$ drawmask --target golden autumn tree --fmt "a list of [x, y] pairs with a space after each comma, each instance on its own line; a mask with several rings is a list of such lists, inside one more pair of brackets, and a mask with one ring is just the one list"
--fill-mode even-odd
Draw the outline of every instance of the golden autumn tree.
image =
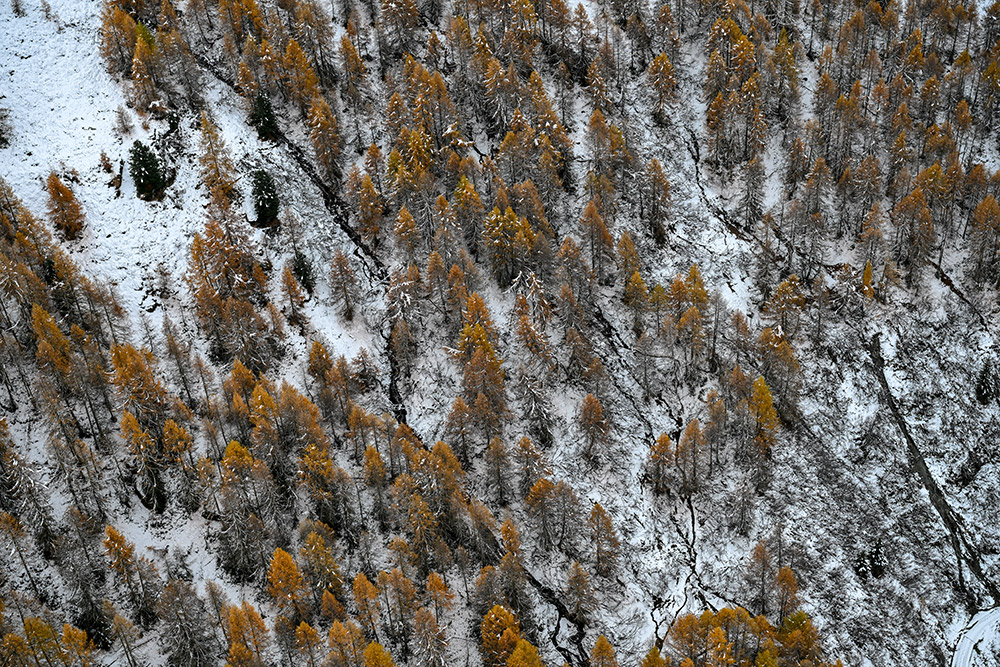
[[135, 43], [135, 50], [131, 63], [131, 88], [129, 97], [140, 114], [147, 112], [156, 99], [157, 92], [156, 81], [153, 74], [156, 69], [158, 55], [155, 49], [156, 45], [151, 33], [141, 23], [136, 27], [139, 37]]
[[363, 667], [395, 667], [395, 664], [389, 652], [380, 644], [376, 642], [371, 642], [364, 651], [363, 658]]
[[654, 493], [659, 494], [665, 493], [668, 487], [669, 471], [675, 461], [675, 455], [673, 443], [667, 433], [662, 433], [650, 447], [648, 473], [653, 483]]
[[359, 572], [353, 581], [352, 587], [354, 603], [360, 619], [367, 628], [370, 635], [377, 638], [377, 626], [379, 615], [378, 590], [370, 581], [363, 572]]
[[992, 195], [987, 195], [979, 203], [974, 210], [972, 218], [974, 239], [974, 267], [975, 276], [982, 282], [992, 279], [995, 284], [999, 280], [994, 269], [1000, 256], [1000, 205]]
[[330, 277], [330, 288], [335, 300], [342, 306], [344, 319], [351, 322], [354, 312], [355, 292], [357, 283], [357, 279], [349, 258], [339, 248], [335, 253], [331, 262]]
[[628, 280], [626, 284], [623, 296], [623, 302], [632, 312], [633, 330], [638, 336], [643, 331], [644, 327], [643, 320], [643, 316], [647, 309], [649, 298], [649, 294], [646, 284], [639, 271], [635, 271]]
[[507, 287], [517, 275], [526, 265], [526, 260], [530, 255], [536, 234], [524, 216], [519, 216], [508, 206], [503, 213], [497, 207], [487, 216], [484, 222], [482, 234], [482, 242], [489, 255], [494, 275], [500, 287]]
[[130, 542], [113, 526], [107, 525], [103, 544], [110, 568], [115, 573], [118, 583], [123, 586], [141, 624], [148, 625], [156, 618], [154, 608], [162, 588], [155, 566], [148, 558], [136, 555], [134, 543]]
[[674, 97], [677, 84], [674, 75], [674, 68], [666, 53], [661, 53], [651, 62], [647, 72], [647, 79], [650, 85], [654, 99], [654, 114], [657, 119], [663, 122], [665, 104]]
[[602, 633], [597, 639], [590, 655], [590, 667], [618, 667], [618, 664], [614, 649], [606, 637]]
[[283, 270], [282, 275], [282, 290], [287, 306], [286, 316], [290, 324], [301, 324], [307, 321], [303, 311], [306, 300], [301, 288], [300, 284], [293, 273], [290, 266], [286, 266]]
[[725, 631], [722, 627], [714, 627], [709, 633], [707, 639], [707, 652], [704, 663], [706, 667], [729, 667], [735, 663], [732, 654], [732, 645], [727, 639]]
[[0, 512], [0, 535], [3, 535], [12, 547], [8, 553], [15, 553], [30, 584], [32, 590], [37, 597], [42, 592], [28, 565], [27, 556], [29, 545], [29, 538], [24, 526], [18, 518], [6, 512]]
[[295, 644], [298, 655], [301, 657], [307, 667], [320, 667], [323, 663], [322, 657], [325, 653], [322, 636], [310, 625], [303, 620], [295, 629]]
[[319, 83], [317, 74], [311, 64], [307, 55], [298, 42], [294, 38], [289, 40], [284, 54], [283, 61], [285, 73], [285, 85], [288, 96], [299, 108], [303, 116], [307, 115], [310, 103], [319, 95]]
[[321, 174], [327, 182], [332, 183], [337, 182], [340, 177], [340, 158], [342, 151], [342, 141], [337, 117], [327, 101], [322, 95], [316, 95], [311, 101], [307, 115], [307, 124], [309, 128], [311, 142]]
[[413, 216], [405, 205], [400, 210], [395, 222], [393, 231], [397, 246], [402, 251], [408, 262], [413, 262], [416, 250], [421, 240], [421, 235]]
[[128, 344], [112, 345], [111, 352], [112, 380], [121, 401], [123, 409], [133, 414], [143, 428], [149, 431], [154, 438], [159, 438], [162, 433], [163, 422], [169, 403], [169, 397], [155, 370], [156, 360], [148, 349], [139, 350]]
[[68, 662], [57, 631], [46, 621], [38, 617], [27, 617], [23, 623], [24, 636], [30, 648], [30, 653], [37, 665], [43, 665], [56, 664]]
[[586, 571], [579, 563], [574, 561], [571, 565], [568, 573], [566, 586], [567, 606], [573, 618], [582, 623], [586, 623], [592, 613], [597, 607], [598, 602]]
[[382, 224], [384, 212], [384, 202], [382, 196], [377, 190], [368, 173], [363, 176], [358, 201], [358, 213], [359, 231], [366, 242], [377, 248], [381, 240], [382, 234]]
[[97, 648], [86, 632], [67, 623], [63, 627], [61, 642], [66, 658], [66, 664], [75, 667], [90, 667], [98, 663], [95, 655]]
[[699, 420], [693, 419], [686, 427], [675, 450], [675, 462], [681, 478], [683, 492], [689, 494], [699, 489], [701, 477], [699, 463], [707, 448], [707, 444]]
[[639, 667], [666, 667], [666, 662], [662, 656], [658, 647], [653, 646], [647, 653], [639, 663]]
[[771, 449], [776, 441], [776, 436], [780, 423], [773, 402], [772, 394], [763, 377], [759, 377], [753, 383], [748, 403], [755, 424], [753, 440], [759, 454], [763, 457], [769, 458]]
[[590, 256], [590, 265], [594, 270], [599, 280], [604, 276], [604, 267], [608, 262], [613, 261], [613, 240], [598, 209], [595, 201], [591, 199], [585, 208], [580, 220], [581, 233], [584, 240]]
[[35, 302], [31, 307], [31, 320], [37, 343], [35, 355], [39, 368], [53, 384], [59, 397], [67, 410], [67, 416], [70, 422], [75, 421], [69, 399], [77, 384], [77, 379], [73, 373], [76, 359], [69, 339], [60, 329], [52, 315]]
[[48, 199], [47, 210], [53, 224], [66, 240], [75, 240], [79, 235], [84, 223], [84, 217], [79, 204], [73, 193], [54, 172], [51, 172], [46, 181], [46, 187], [49, 195]]
[[595, 502], [587, 520], [587, 526], [593, 547], [595, 570], [598, 575], [609, 578], [616, 571], [621, 549], [620, 540], [609, 515], [599, 503]]
[[229, 644], [226, 662], [233, 667], [264, 667], [269, 664], [268, 657], [270, 642], [270, 633], [261, 615], [251, 603], [244, 601], [239, 605], [231, 605], [226, 608], [226, 634]]
[[580, 428], [585, 438], [586, 443], [584, 453], [588, 458], [595, 455], [594, 446], [604, 442], [608, 436], [610, 426], [600, 402], [593, 394], [588, 394], [584, 399], [581, 405], [578, 418]]
[[267, 591], [275, 601], [279, 609], [284, 614], [295, 620], [305, 620], [308, 615], [308, 587], [301, 571], [290, 554], [278, 547], [274, 552], [267, 575]]
[[235, 167], [218, 127], [205, 110], [201, 112], [199, 142], [200, 149], [199, 162], [201, 179], [207, 190], [210, 201], [210, 212], [221, 219], [225, 219], [229, 216], [236, 194], [236, 182]]
[[521, 636], [519, 623], [514, 613], [505, 607], [496, 604], [485, 615], [481, 623], [481, 636], [482, 640], [481, 651], [484, 667], [504, 667], [508, 659], [514, 651]]
[[127, 75], [131, 72], [132, 60], [136, 44], [136, 22], [127, 12], [123, 11], [115, 0], [106, 0], [102, 8], [101, 21], [101, 54], [110, 73]]
[[537, 648], [530, 642], [524, 638], [520, 638], [506, 663], [506, 667], [545, 667], [545, 663], [541, 658]]

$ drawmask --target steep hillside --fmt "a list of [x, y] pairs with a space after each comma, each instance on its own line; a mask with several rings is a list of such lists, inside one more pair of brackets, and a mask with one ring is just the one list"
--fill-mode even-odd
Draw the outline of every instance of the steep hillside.
[[14, 0], [0, 9], [0, 178], [0, 539], [11, 556], [0, 567], [0, 664], [328, 665], [338, 667], [542, 666], [999, 664], [995, 622], [1000, 562], [996, 329], [1000, 242], [995, 119], [1000, 110], [1000, 3], [825, 3], [504, 1], [126, 0]]

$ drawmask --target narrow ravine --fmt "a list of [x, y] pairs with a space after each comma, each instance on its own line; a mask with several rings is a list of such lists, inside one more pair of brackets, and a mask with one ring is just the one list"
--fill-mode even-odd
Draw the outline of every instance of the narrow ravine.
[[929, 496], [931, 503], [939, 515], [949, 535], [950, 541], [958, 562], [959, 586], [971, 597], [975, 596], [966, 583], [962, 566], [963, 562], [986, 589], [995, 603], [1000, 602], [1000, 592], [995, 583], [986, 576], [983, 570], [978, 551], [969, 541], [962, 517], [954, 511], [948, 503], [942, 491], [933, 477], [921, 452], [913, 438], [891, 390], [885, 375], [885, 364], [881, 351], [880, 334], [876, 333], [869, 341], [868, 352], [871, 359], [873, 372], [881, 388], [883, 397], [907, 445], [908, 458]]

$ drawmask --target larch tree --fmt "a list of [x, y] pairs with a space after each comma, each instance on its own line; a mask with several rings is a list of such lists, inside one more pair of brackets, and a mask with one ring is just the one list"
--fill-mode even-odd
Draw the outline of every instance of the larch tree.
[[587, 520], [587, 525], [593, 547], [595, 570], [598, 575], [608, 578], [616, 572], [621, 549], [620, 540], [609, 515], [600, 504], [595, 502]]
[[588, 203], [580, 219], [581, 234], [586, 244], [589, 255], [590, 264], [593, 268], [599, 281], [603, 279], [605, 265], [614, 260], [613, 251], [613, 240], [598, 209], [595, 201], [591, 199]]
[[47, 207], [48, 213], [53, 224], [66, 240], [75, 240], [79, 235], [84, 225], [84, 217], [80, 205], [72, 191], [62, 181], [55, 172], [51, 172], [46, 182], [46, 187], [49, 195]]
[[335, 620], [332, 624], [328, 633], [327, 639], [330, 650], [328, 657], [330, 664], [339, 667], [362, 667], [364, 651], [367, 646], [363, 630], [357, 624], [350, 620], [343, 622]]
[[658, 647], [654, 645], [647, 653], [639, 663], [639, 667], [666, 667], [666, 662], [662, 656]]
[[602, 633], [597, 639], [594, 646], [591, 651], [590, 660], [590, 667], [618, 667], [618, 664], [614, 649], [606, 637]]
[[404, 206], [400, 210], [395, 223], [393, 231], [397, 246], [403, 253], [407, 261], [410, 263], [414, 262], [416, 250], [421, 241], [421, 235], [414, 219], [408, 208]]
[[426, 580], [425, 590], [427, 596], [430, 600], [434, 610], [435, 619], [439, 622], [441, 622], [443, 614], [452, 608], [455, 598], [455, 594], [451, 591], [443, 578], [435, 571], [431, 571]]
[[32, 616], [25, 619], [23, 623], [24, 636], [30, 648], [30, 655], [37, 665], [57, 664], [66, 661], [66, 655], [61, 644], [59, 635], [53, 626], [38, 616]]
[[229, 644], [226, 662], [234, 667], [264, 667], [268, 664], [271, 642], [270, 632], [261, 615], [251, 603], [244, 600], [240, 605], [229, 605], [226, 609], [227, 632]]
[[526, 266], [526, 261], [530, 255], [536, 233], [528, 222], [525, 217], [518, 215], [508, 206], [503, 213], [497, 207], [486, 217], [483, 227], [482, 238], [483, 244], [489, 255], [495, 277], [501, 287], [508, 287], [513, 280]]
[[274, 552], [267, 575], [267, 590], [283, 614], [298, 622], [308, 619], [308, 587], [301, 571], [290, 554], [278, 547]]
[[130, 602], [135, 610], [138, 621], [145, 626], [151, 624], [155, 618], [155, 605], [161, 593], [161, 586], [155, 566], [149, 559], [143, 556], [136, 557], [134, 543], [130, 542], [112, 526], [108, 525], [105, 530], [104, 546], [110, 568], [114, 572], [126, 591]]
[[83, 667], [89, 667], [97, 662], [96, 657], [97, 647], [89, 637], [86, 631], [66, 623], [63, 627], [61, 642], [68, 665]]
[[648, 473], [652, 481], [654, 492], [658, 495], [667, 492], [669, 481], [669, 470], [673, 467], [675, 460], [675, 453], [673, 443], [667, 433], [662, 433], [650, 448], [648, 463]]
[[295, 275], [292, 271], [292, 267], [286, 265], [284, 270], [281, 273], [281, 290], [285, 297], [285, 301], [287, 308], [286, 315], [290, 324], [301, 324], [307, 321], [306, 317], [302, 310], [305, 305], [306, 299], [298, 280], [296, 280]]
[[366, 243], [377, 249], [382, 239], [382, 225], [385, 206], [382, 196], [375, 187], [375, 186], [367, 172], [362, 179], [360, 192], [358, 200], [358, 214], [359, 232]]
[[440, 626], [433, 612], [422, 606], [415, 614], [413, 619], [414, 635], [414, 655], [420, 667], [444, 667], [447, 663], [447, 654], [448, 642], [444, 628]]
[[395, 664], [389, 652], [380, 644], [376, 642], [371, 642], [363, 652], [363, 667], [395, 667]]
[[322, 667], [324, 650], [322, 636], [309, 623], [302, 621], [295, 629], [295, 645], [297, 653], [303, 661], [307, 667]]
[[[1000, 205], [992, 195], [987, 195], [977, 205], [972, 215], [974, 247], [975, 251], [973, 264], [975, 275], [980, 282], [984, 282], [996, 276], [995, 268], [1000, 257]], [[1000, 277], [993, 282], [1000, 282]]]
[[748, 402], [751, 413], [754, 418], [754, 430], [753, 441], [759, 455], [763, 458], [770, 458], [772, 448], [776, 441], [776, 437], [780, 424], [771, 393], [763, 377], [758, 377], [753, 384]]
[[777, 601], [778, 618], [783, 620], [799, 608], [798, 587], [797, 579], [792, 569], [786, 566], [781, 566], [776, 575]]
[[526, 639], [520, 638], [507, 661], [507, 667], [545, 667], [545, 663], [541, 658], [537, 648]]
[[200, 150], [199, 162], [201, 179], [207, 190], [210, 200], [210, 213], [228, 224], [232, 206], [237, 195], [235, 167], [218, 127], [206, 111], [202, 111], [200, 121], [200, 134], [199, 138]]
[[649, 301], [649, 294], [646, 284], [639, 271], [634, 271], [626, 282], [623, 298], [623, 302], [632, 313], [632, 328], [637, 337], [641, 335], [645, 327], [644, 322], [644, 315], [647, 310]]
[[660, 53], [651, 63], [647, 71], [647, 78], [652, 90], [654, 98], [654, 115], [661, 124], [666, 122], [664, 110], [666, 103], [673, 99], [677, 85], [672, 64], [666, 53]]
[[21, 521], [16, 517], [6, 512], [0, 512], [0, 532], [12, 546], [11, 552], [16, 553], [19, 561], [36, 598], [41, 596], [41, 591], [28, 564], [27, 558], [29, 543], [28, 535]]
[[112, 74], [127, 75], [131, 72], [132, 57], [134, 53], [136, 44], [136, 22], [127, 12], [123, 11], [115, 0], [107, 0], [103, 5], [101, 17], [101, 53], [108, 69]]
[[310, 104], [319, 94], [319, 84], [318, 77], [307, 55], [298, 42], [294, 38], [289, 40], [284, 54], [283, 63], [286, 74], [285, 83], [288, 96], [298, 107], [303, 116], [307, 116]]
[[734, 664], [735, 661], [732, 655], [732, 645], [727, 639], [725, 631], [722, 627], [715, 627], [708, 633], [707, 642], [707, 652], [704, 663], [706, 667], [728, 667]]
[[148, 349], [138, 350], [130, 344], [112, 345], [110, 352], [112, 371], [112, 382], [118, 394], [123, 410], [133, 414], [142, 428], [148, 431], [155, 439], [161, 436], [164, 421], [170, 401], [170, 397], [156, 371], [156, 360]]
[[381, 7], [382, 20], [380, 27], [382, 38], [390, 48], [401, 52], [410, 49], [414, 37], [414, 33], [419, 21], [420, 13], [415, 0], [383, 0]]
[[377, 628], [379, 613], [378, 589], [369, 580], [363, 572], [359, 572], [353, 581], [352, 585], [354, 604], [360, 619], [366, 627], [369, 634], [374, 637], [378, 637]]
[[584, 398], [579, 411], [578, 422], [585, 439], [584, 455], [589, 458], [596, 457], [595, 446], [606, 441], [610, 430], [610, 425], [599, 400], [593, 394], [589, 394]]
[[330, 288], [335, 301], [341, 305], [344, 319], [350, 322], [353, 318], [356, 296], [357, 278], [348, 256], [344, 254], [339, 248], [335, 253], [331, 263], [330, 276]]
[[701, 480], [701, 472], [699, 464], [707, 445], [699, 420], [693, 419], [686, 427], [676, 448], [676, 457], [675, 462], [682, 481], [682, 491], [686, 494], [690, 494], [698, 490]]
[[657, 246], [662, 246], [666, 240], [666, 232], [665, 225], [671, 204], [670, 185], [662, 165], [657, 159], [653, 158], [646, 167], [646, 183], [641, 193], [642, 197], [641, 201], [643, 205], [640, 209], [644, 214], [652, 237]]
[[497, 503], [501, 506], [505, 506], [509, 500], [509, 489], [510, 485], [506, 475], [510, 458], [507, 448], [502, 438], [498, 437], [492, 437], [486, 449], [484, 459], [488, 468], [487, 479], [489, 488], [495, 492]]
[[568, 573], [566, 589], [567, 608], [574, 619], [579, 623], [587, 623], [591, 615], [598, 607], [598, 602], [588, 575], [586, 571], [579, 563], [574, 561], [571, 565]]
[[339, 181], [341, 174], [340, 161], [343, 145], [339, 128], [339, 122], [336, 115], [327, 101], [323, 96], [319, 95], [312, 98], [307, 115], [307, 123], [314, 152], [321, 174], [328, 183], [335, 183]]
[[481, 623], [480, 633], [482, 642], [481, 653], [485, 667], [504, 667], [508, 659], [514, 651], [521, 636], [519, 623], [513, 612], [507, 608], [499, 605], [494, 605], [484, 616]]
[[333, 531], [321, 524], [317, 524], [317, 529], [309, 532], [299, 552], [303, 575], [313, 594], [314, 606], [322, 609], [331, 602], [327, 600], [327, 594], [332, 595], [342, 610], [339, 600], [344, 596], [344, 581], [340, 566], [332, 546], [324, 535], [331, 536]]

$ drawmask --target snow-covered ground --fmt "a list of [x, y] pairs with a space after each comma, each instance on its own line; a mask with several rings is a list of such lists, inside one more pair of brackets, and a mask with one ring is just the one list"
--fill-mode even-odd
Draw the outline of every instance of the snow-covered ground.
[[951, 661], [951, 667], [986, 667], [1000, 663], [1000, 615], [1000, 606], [990, 609], [984, 610], [976, 614], [962, 631]]
[[[677, 386], [647, 404], [639, 399], [628, 356], [610, 341], [597, 342], [617, 385], [608, 393], [615, 416], [614, 445], [597, 467], [581, 469], [573, 421], [584, 392], [575, 387], [560, 392], [555, 401], [557, 446], [549, 452], [554, 478], [571, 480], [586, 507], [598, 500], [613, 516], [626, 546], [621, 589], [605, 597], [600, 624], [624, 655], [638, 655], [681, 613], [740, 599], [740, 573], [756, 540], [777, 535], [788, 543], [789, 561], [810, 575], [801, 580], [804, 603], [835, 646], [857, 664], [887, 664], [895, 649], [878, 635], [904, 618], [911, 626], [903, 643], [922, 659], [957, 642], [953, 666], [981, 665], [996, 635], [997, 609], [979, 613], [964, 632], [958, 631], [968, 616], [953, 589], [955, 562], [923, 491], [911, 476], [893, 424], [885, 422], [860, 344], [861, 332], [831, 325], [841, 355], [837, 362], [806, 369], [800, 406], [804, 425], [775, 456], [775, 478], [750, 510], [752, 529], [737, 537], [730, 528], [738, 480], [724, 475], [712, 481], [694, 506], [654, 497], [638, 482], [651, 435], [679, 431], [691, 418], [704, 417], [704, 397], [691, 387]], [[57, 19], [49, 22], [32, 0], [26, 0], [28, 16], [14, 19], [7, 3], [0, 8], [0, 106], [9, 107], [15, 132], [12, 146], [0, 151], [0, 172], [34, 213], [45, 215], [45, 178], [53, 170], [62, 175], [81, 201], [87, 220], [82, 239], [66, 246], [87, 273], [114, 286], [138, 328], [140, 313], [181, 312], [179, 299], [162, 304], [150, 288], [158, 262], [181, 284], [191, 237], [203, 225], [205, 200], [196, 165], [197, 127], [191, 115], [179, 127], [188, 153], [176, 157], [177, 180], [161, 203], [137, 200], [126, 167], [120, 195], [99, 163], [103, 151], [118, 170], [132, 141], [167, 131], [165, 123], [152, 121], [148, 128], [126, 107], [136, 129], [126, 137], [116, 133], [116, 109], [127, 105], [120, 84], [110, 79], [98, 54], [98, 3], [75, 0], [51, 0]], [[995, 544], [999, 527], [985, 521], [983, 498], [996, 498], [996, 465], [989, 462], [972, 486], [962, 490], [947, 483], [974, 438], [977, 416], [962, 418], [963, 400], [943, 405], [960, 392], [964, 379], [949, 375], [935, 385], [937, 372], [976, 364], [993, 339], [985, 326], [965, 341], [930, 338], [942, 324], [968, 314], [944, 309], [954, 297], [932, 278], [924, 314], [872, 308], [870, 327], [883, 330], [889, 384], [907, 403], [931, 471], [981, 540]], [[757, 248], [729, 233], [706, 205], [732, 206], [704, 164], [697, 165], [684, 144], [688, 127], [703, 138], [701, 88], [704, 60], [700, 45], [685, 46], [681, 98], [689, 100], [674, 131], [637, 119], [645, 152], [662, 160], [673, 177], [676, 225], [666, 251], [650, 251], [649, 280], [665, 283], [697, 262], [710, 288], [721, 290], [730, 305], [761, 321], [747, 270]], [[240, 99], [208, 76], [204, 85], [210, 109], [242, 173], [264, 164], [280, 179], [285, 209], [300, 219], [308, 252], [322, 275], [335, 248], [348, 245], [324, 209], [319, 194], [281, 147], [260, 142], [246, 123]], [[324, 282], [306, 309], [312, 326], [303, 336], [291, 332], [289, 362], [277, 372], [300, 385], [306, 340], [316, 336], [350, 358], [364, 345], [380, 360], [378, 289], [365, 285], [369, 300], [354, 324], [344, 323], [329, 305]], [[119, 529], [154, 557], [168, 548], [185, 551], [197, 579], [219, 579], [200, 517], [151, 516], [140, 509], [123, 518]], [[420, 351], [425, 380], [415, 383], [409, 405], [412, 425], [428, 442], [437, 436], [459, 380], [453, 363], [436, 347]], [[533, 572], [554, 589], [564, 586], [567, 559], [539, 552], [528, 555]], [[884, 579], [863, 579], [854, 572], [854, 560], [882, 539], [889, 563]], [[496, 321], [507, 321], [512, 296], [484, 289]], [[279, 266], [287, 259], [287, 249], [252, 231], [262, 253]], [[585, 112], [580, 104], [575, 122], [578, 151], [584, 144]], [[627, 317], [608, 309], [608, 321], [627, 337]], [[913, 336], [929, 339], [928, 349], [913, 349]], [[24, 423], [14, 425], [18, 435], [33, 440]], [[254, 592], [232, 589], [234, 597]]]

